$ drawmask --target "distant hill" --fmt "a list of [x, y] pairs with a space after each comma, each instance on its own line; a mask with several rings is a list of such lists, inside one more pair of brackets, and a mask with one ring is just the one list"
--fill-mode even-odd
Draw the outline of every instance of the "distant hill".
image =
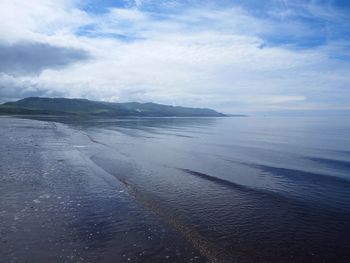
[[5, 115], [73, 115], [104, 116], [109, 117], [128, 116], [151, 117], [223, 117], [227, 115], [215, 111], [211, 109], [201, 108], [193, 108], [176, 106], [172, 106], [153, 103], [140, 103], [136, 102], [124, 103], [113, 103], [109, 102], [93, 101], [85, 99], [48, 98], [38, 97], [31, 97], [13, 102], [8, 102], [0, 105], [0, 114]]

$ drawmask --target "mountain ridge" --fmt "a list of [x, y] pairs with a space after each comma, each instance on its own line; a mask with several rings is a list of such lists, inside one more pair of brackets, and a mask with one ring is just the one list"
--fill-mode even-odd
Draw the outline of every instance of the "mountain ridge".
[[116, 117], [128, 116], [143, 117], [225, 117], [227, 115], [208, 108], [196, 108], [159, 104], [151, 102], [142, 103], [138, 102], [122, 102], [124, 103], [112, 102], [96, 101], [78, 98], [74, 99], [62, 98], [34, 97], [29, 97], [13, 102], [7, 102], [0, 105], [0, 114], [21, 115], [74, 115]]

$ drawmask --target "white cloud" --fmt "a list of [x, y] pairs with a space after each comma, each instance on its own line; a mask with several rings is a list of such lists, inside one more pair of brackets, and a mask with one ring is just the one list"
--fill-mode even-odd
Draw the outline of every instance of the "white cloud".
[[[283, 33], [283, 29], [267, 19], [256, 18], [239, 8], [210, 10], [205, 7], [164, 15], [143, 11], [142, 8], [113, 8], [106, 14], [89, 14], [78, 9], [78, 2], [74, 1], [33, 0], [30, 5], [18, 0], [8, 1], [0, 0], [0, 35], [2, 40], [10, 42], [23, 41], [44, 42], [53, 45], [85, 49], [95, 56], [93, 60], [58, 69], [46, 69], [39, 76], [23, 77], [16, 79], [42, 88], [47, 93], [47, 88], [55, 93], [64, 94], [69, 97], [86, 97], [94, 99], [151, 101], [193, 106], [206, 106], [234, 113], [264, 110], [268, 108], [298, 108], [323, 100], [322, 93], [329, 94], [335, 87], [338, 93], [332, 95], [334, 100], [338, 97], [350, 99], [348, 88], [350, 78], [345, 74], [350, 68], [348, 63], [333, 59], [329, 55], [334, 48], [339, 49], [338, 44], [330, 44], [324, 47], [302, 50], [289, 49], [285, 47], [264, 46], [263, 34]], [[89, 27], [91, 32], [88, 36], [75, 34], [82, 27]], [[141, 7], [142, 1], [137, 1], [136, 6]], [[295, 25], [289, 24], [296, 31]]]

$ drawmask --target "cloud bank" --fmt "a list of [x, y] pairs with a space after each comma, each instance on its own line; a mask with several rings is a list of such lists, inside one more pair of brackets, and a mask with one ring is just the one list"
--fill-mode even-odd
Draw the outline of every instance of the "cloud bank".
[[18, 0], [9, 1], [3, 0], [0, 4], [0, 36], [3, 41], [0, 45], [0, 99], [15, 99], [30, 95], [78, 97], [110, 101], [148, 101], [189, 106], [201, 106], [210, 107], [230, 113], [244, 113], [275, 110], [346, 109], [350, 104], [350, 55], [349, 50], [350, 22], [348, 9], [327, 1], [247, 1], [244, 5], [237, 1], [219, 1], [215, 3], [202, 1], [115, 1], [113, 5], [106, 1], [74, 1], [32, 0], [29, 6]]
[[20, 43], [8, 44], [0, 44], [0, 72], [11, 75], [25, 75], [38, 74], [47, 69], [59, 69], [79, 61], [85, 60], [89, 58], [89, 54], [82, 50], [77, 49], [54, 46], [42, 43], [36, 43], [18, 42]]

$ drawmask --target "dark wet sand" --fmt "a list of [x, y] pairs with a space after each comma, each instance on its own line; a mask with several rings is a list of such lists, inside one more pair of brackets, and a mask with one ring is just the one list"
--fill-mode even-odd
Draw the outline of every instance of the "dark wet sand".
[[42, 117], [40, 121], [0, 117], [0, 223], [0, 262], [144, 262], [285, 263], [335, 263], [350, 262], [350, 162], [349, 119], [261, 118], [153, 118], [99, 119], [51, 117]]
[[147, 209], [129, 194], [127, 186], [95, 165], [84, 152], [93, 152], [97, 146], [86, 136], [78, 131], [72, 130], [61, 124], [11, 118], [0, 118], [0, 226], [0, 262], [141, 262], [208, 262], [193, 246], [155, 213]]

